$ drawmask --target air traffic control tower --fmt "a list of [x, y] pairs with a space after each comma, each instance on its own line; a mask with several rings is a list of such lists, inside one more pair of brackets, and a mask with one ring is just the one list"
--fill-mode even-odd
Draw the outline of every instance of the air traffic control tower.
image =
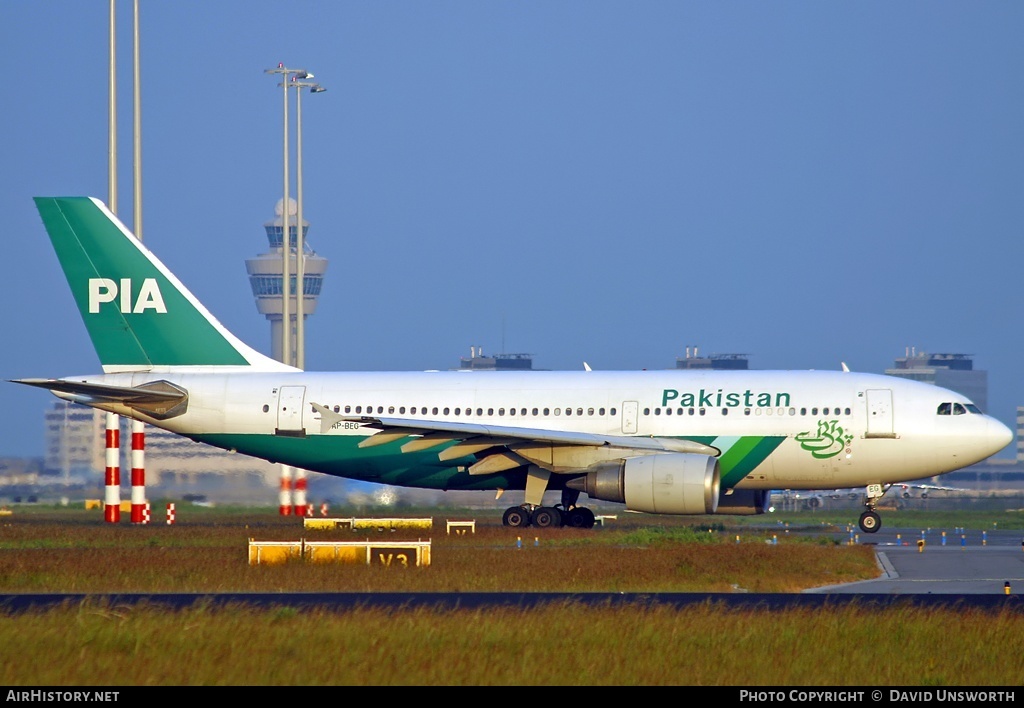
[[[284, 361], [284, 340], [282, 282], [284, 269], [283, 254], [283, 235], [282, 200], [278, 200], [275, 209], [276, 218], [264, 224], [270, 250], [254, 258], [246, 260], [246, 266], [257, 308], [271, 323], [271, 357], [278, 361]], [[305, 219], [302, 225], [304, 259], [303, 298], [304, 319], [315, 312], [316, 307], [328, 261], [314, 252], [306, 241], [309, 225]], [[295, 351], [296, 323], [296, 290], [297, 204], [294, 199], [289, 199], [289, 248], [290, 300], [289, 305], [290, 321], [289, 333], [292, 339], [291, 351]]]

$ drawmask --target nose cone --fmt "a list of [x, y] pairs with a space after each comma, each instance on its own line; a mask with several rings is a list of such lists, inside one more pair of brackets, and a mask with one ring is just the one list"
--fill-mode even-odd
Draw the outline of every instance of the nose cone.
[[989, 455], [995, 454], [1002, 450], [1010, 444], [1014, 437], [1013, 431], [1001, 422], [993, 418], [989, 417], [987, 438], [991, 448]]

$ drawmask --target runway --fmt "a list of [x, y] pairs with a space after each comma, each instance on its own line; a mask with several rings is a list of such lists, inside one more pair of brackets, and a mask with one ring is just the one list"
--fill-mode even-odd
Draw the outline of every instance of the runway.
[[[882, 575], [877, 579], [807, 590], [808, 593], [847, 594], [925, 594], [948, 595], [1007, 594], [1007, 587], [1011, 595], [1024, 594], [1024, 542], [1019, 531], [934, 530], [926, 528], [919, 533], [908, 533], [906, 529], [894, 529], [886, 532], [883, 528], [867, 541], [874, 546]], [[860, 535], [859, 541], [865, 544], [865, 535]]]

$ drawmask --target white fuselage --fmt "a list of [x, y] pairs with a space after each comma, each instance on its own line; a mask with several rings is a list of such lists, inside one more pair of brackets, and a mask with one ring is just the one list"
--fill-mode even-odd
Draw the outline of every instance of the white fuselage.
[[[1002, 423], [977, 411], [963, 395], [931, 385], [882, 375], [823, 371], [456, 372], [319, 373], [311, 372], [231, 373], [178, 367], [164, 371], [71, 378], [126, 387], [164, 379], [189, 391], [186, 413], [163, 421], [142, 417], [148, 422], [183, 435], [253, 454], [246, 441], [261, 441], [254, 447], [263, 458], [278, 438], [291, 440], [276, 461], [346, 477], [343, 457], [354, 443], [378, 432], [354, 420], [361, 417], [422, 422], [424, 432], [437, 423], [472, 423], [505, 428], [582, 432], [602, 435], [691, 439], [721, 450], [722, 487], [761, 489], [854, 487], [918, 479], [955, 470], [985, 459], [1008, 444], [1013, 435]], [[623, 452], [592, 447], [560, 452], [567, 465], [557, 472], [623, 456]], [[325, 429], [310, 404], [317, 403], [353, 420]], [[955, 415], [938, 413], [943, 403], [958, 403], [976, 410]], [[329, 466], [317, 463], [335, 441], [339, 453]], [[304, 457], [296, 438], [321, 450], [313, 457]], [[395, 450], [383, 444], [380, 452], [395, 456]], [[115, 412], [131, 414], [130, 410], [118, 407]]]

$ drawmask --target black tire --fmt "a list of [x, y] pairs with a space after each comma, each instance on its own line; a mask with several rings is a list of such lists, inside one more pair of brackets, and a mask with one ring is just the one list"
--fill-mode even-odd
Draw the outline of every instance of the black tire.
[[519, 528], [528, 527], [531, 522], [530, 515], [528, 511], [521, 507], [510, 507], [504, 512], [502, 522], [504, 526]]
[[860, 517], [859, 522], [859, 526], [864, 533], [874, 533], [878, 531], [881, 526], [881, 521], [880, 517], [876, 512], [870, 511], [865, 511]]
[[585, 507], [577, 507], [568, 512], [564, 517], [564, 525], [574, 528], [593, 528], [595, 524], [595, 517], [592, 511]]
[[562, 515], [560, 511], [552, 507], [540, 507], [534, 510], [532, 517], [532, 522], [533, 526], [540, 528], [560, 527], [562, 524]]

